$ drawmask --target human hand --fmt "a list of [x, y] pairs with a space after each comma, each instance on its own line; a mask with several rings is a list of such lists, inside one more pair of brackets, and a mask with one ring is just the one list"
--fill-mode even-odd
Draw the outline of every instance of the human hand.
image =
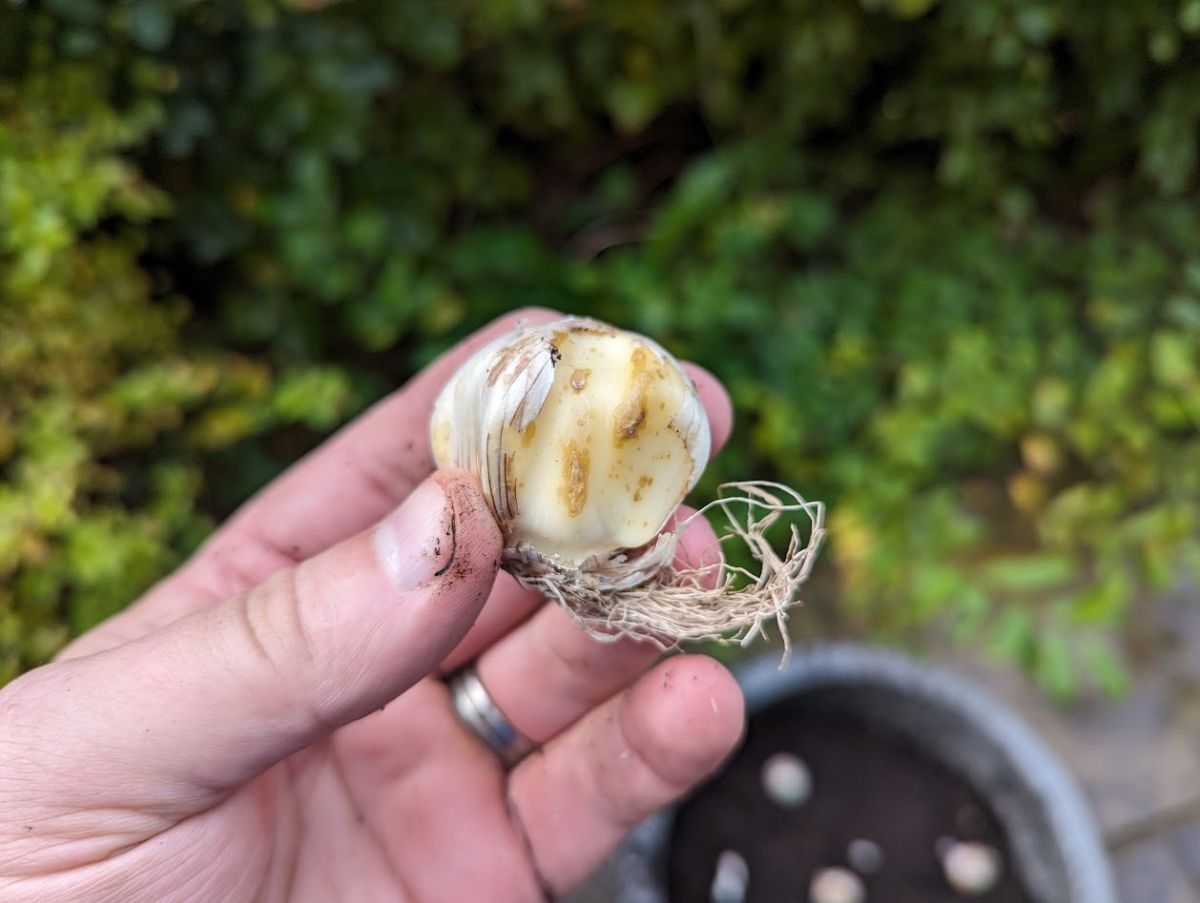
[[[658, 663], [654, 647], [626, 640], [605, 645], [588, 638], [559, 610], [496, 569], [502, 541], [473, 476], [433, 472], [426, 427], [437, 390], [472, 350], [524, 319], [542, 322], [558, 315], [530, 310], [504, 318], [468, 340], [312, 453], [243, 507], [188, 563], [125, 611], [75, 641], [54, 663], [27, 673], [0, 691], [0, 900], [310, 900], [517, 901], [561, 893], [580, 881], [634, 824], [708, 775], [737, 743], [744, 717], [740, 690], [720, 664], [701, 656], [680, 656]], [[443, 677], [471, 661], [498, 706], [539, 748], [510, 771], [456, 718]], [[693, 368], [718, 447], [730, 430], [729, 401], [712, 376]], [[683, 548], [708, 549], [716, 539], [701, 518], [683, 538]]]

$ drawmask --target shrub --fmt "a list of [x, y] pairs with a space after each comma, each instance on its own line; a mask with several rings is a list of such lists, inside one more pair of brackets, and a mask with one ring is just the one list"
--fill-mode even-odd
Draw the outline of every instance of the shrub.
[[200, 463], [206, 453], [291, 420], [313, 420], [326, 427], [341, 413], [341, 399], [314, 402], [311, 384], [302, 405], [292, 401], [296, 379], [331, 381], [317, 369], [273, 378], [268, 366], [243, 356], [186, 347], [177, 336], [187, 308], [173, 293], [157, 291], [139, 262], [151, 222], [158, 223], [169, 208], [167, 196], [143, 180], [122, 155], [161, 123], [161, 109], [152, 101], [117, 109], [110, 100], [115, 88], [93, 66], [51, 53], [49, 19], [25, 20], [19, 73], [0, 85], [0, 335], [0, 662], [0, 683], [52, 654], [68, 637], [118, 610], [170, 567], [211, 528], [211, 518], [195, 506], [200, 493]]
[[[648, 332], [717, 371], [732, 387], [741, 423], [731, 448], [707, 478], [778, 475], [831, 502], [831, 546], [822, 566], [850, 623], [893, 637], [931, 624], [1032, 668], [1052, 690], [1067, 692], [1082, 672], [1117, 690], [1121, 678], [1114, 632], [1137, 589], [1196, 561], [1196, 356], [1200, 325], [1200, 224], [1194, 211], [1200, 108], [1200, 2], [892, 0], [692, 3], [677, 15], [640, 3], [209, 2], [59, 0], [0, 13], [0, 31], [22, 37], [0, 55], [5, 80], [0, 167], [25, 187], [42, 160], [76, 161], [33, 202], [42, 225], [8, 229], [4, 261], [27, 278], [6, 288], [21, 336], [80, 336], [41, 353], [78, 362], [77, 377], [0, 357], [0, 377], [15, 385], [0, 460], [10, 477], [0, 509], [36, 509], [37, 436], [72, 446], [70, 475], [55, 479], [59, 520], [3, 532], [38, 550], [0, 558], [9, 641], [28, 665], [63, 638], [121, 602], [195, 543], [208, 524], [335, 421], [405, 377], [456, 336], [501, 311], [531, 302], [597, 314]], [[91, 555], [86, 524], [98, 519], [137, 539]], [[47, 317], [32, 299], [53, 292], [76, 302]], [[70, 262], [115, 281], [77, 286]], [[30, 100], [49, 85], [73, 86], [45, 104]], [[106, 567], [121, 576], [96, 589]]]

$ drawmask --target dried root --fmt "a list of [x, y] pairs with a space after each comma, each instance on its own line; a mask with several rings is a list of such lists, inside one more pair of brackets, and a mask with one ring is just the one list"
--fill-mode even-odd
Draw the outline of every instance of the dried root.
[[[623, 578], [616, 584], [601, 562], [590, 561], [579, 567], [564, 567], [522, 547], [506, 552], [505, 565], [518, 579], [556, 601], [590, 636], [608, 641], [627, 636], [648, 639], [666, 650], [684, 641], [708, 640], [748, 645], [771, 619], [777, 623], [786, 650], [790, 646], [786, 626], [788, 608], [798, 602], [799, 587], [807, 580], [825, 533], [823, 503], [808, 501], [783, 484], [761, 481], [722, 484], [717, 499], [661, 535], [649, 547], [620, 556], [611, 563]], [[757, 572], [723, 562], [705, 567], [672, 569], [677, 540], [693, 519], [712, 509], [720, 509], [725, 515], [728, 531], [718, 539], [721, 544], [733, 539], [743, 542], [758, 563]], [[782, 558], [765, 536], [769, 528], [785, 515], [802, 511], [811, 524], [806, 542], [798, 524], [790, 524], [790, 541]]]

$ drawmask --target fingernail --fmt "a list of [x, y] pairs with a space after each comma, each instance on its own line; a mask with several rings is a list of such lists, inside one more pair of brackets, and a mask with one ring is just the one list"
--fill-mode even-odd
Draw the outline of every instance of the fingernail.
[[455, 535], [452, 512], [448, 511], [446, 497], [441, 487], [432, 480], [425, 480], [396, 510], [377, 525], [374, 532], [373, 545], [381, 569], [396, 589], [409, 590], [436, 578], [453, 559]]

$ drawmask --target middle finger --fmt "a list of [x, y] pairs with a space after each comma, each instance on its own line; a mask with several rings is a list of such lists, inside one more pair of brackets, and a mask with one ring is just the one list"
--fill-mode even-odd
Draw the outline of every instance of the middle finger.
[[[585, 634], [558, 605], [546, 605], [529, 619], [485, 651], [476, 661], [476, 672], [495, 703], [519, 732], [542, 744], [597, 705], [628, 685], [661, 655], [659, 648], [649, 641], [623, 638], [605, 642]], [[711, 525], [703, 517], [693, 520], [680, 540], [680, 548], [675, 567], [699, 567], [720, 562], [719, 544]]]

